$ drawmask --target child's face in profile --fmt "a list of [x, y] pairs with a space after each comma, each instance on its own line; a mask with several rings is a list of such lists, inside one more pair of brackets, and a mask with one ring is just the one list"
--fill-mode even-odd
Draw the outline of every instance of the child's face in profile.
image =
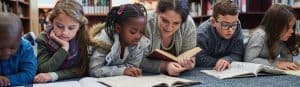
[[[4, 32], [2, 31], [4, 30], [0, 31], [0, 60], [3, 60], [8, 59], [8, 58], [16, 53], [19, 47], [20, 41], [21, 36], [17, 34], [20, 34], [15, 32], [10, 32], [9, 33], [10, 29], [6, 30], [9, 32]], [[1, 28], [3, 29], [3, 27], [0, 27]]]
[[284, 30], [284, 32], [282, 32], [280, 36], [280, 40], [285, 41], [287, 41], [292, 35], [294, 31], [293, 25], [294, 26], [296, 22], [296, 18], [294, 16], [291, 21], [290, 20], [288, 24]]
[[142, 36], [144, 32], [145, 26], [146, 21], [144, 17], [130, 17], [127, 22], [120, 26], [117, 26], [116, 29], [118, 33], [119, 31], [120, 37], [120, 41], [121, 43], [125, 43], [126, 46], [130, 46], [137, 45]]
[[80, 26], [79, 22], [76, 21], [69, 16], [64, 13], [59, 14], [55, 19], [54, 17], [53, 23], [52, 23], [54, 27], [53, 30], [56, 36], [60, 39], [65, 41], [69, 41], [75, 37], [78, 30], [79, 30]]

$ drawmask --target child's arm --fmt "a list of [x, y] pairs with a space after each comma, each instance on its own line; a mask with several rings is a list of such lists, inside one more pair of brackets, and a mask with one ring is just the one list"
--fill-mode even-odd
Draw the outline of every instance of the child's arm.
[[20, 68], [18, 73], [12, 74], [7, 76], [8, 80], [9, 79], [12, 86], [21, 85], [31, 84], [33, 80], [35, 73], [36, 75], [37, 67], [37, 62], [36, 58], [34, 54], [33, 48], [31, 46], [29, 42], [28, 43], [22, 52], [22, 57], [20, 61]]
[[181, 28], [183, 28], [182, 32], [180, 33], [184, 33], [182, 35], [182, 50], [179, 50], [180, 54], [196, 47], [197, 43], [197, 38], [196, 27], [194, 22], [191, 16], [188, 16], [186, 22], [183, 23]]
[[282, 46], [281, 49], [283, 50], [280, 50], [280, 58], [277, 58], [280, 60], [292, 62], [293, 60], [293, 56], [290, 50], [283, 44], [280, 45]]
[[128, 64], [135, 67], [139, 68], [140, 66], [140, 62], [141, 64], [142, 59], [144, 56], [144, 51], [138, 51], [140, 52], [136, 51], [134, 52], [136, 53], [130, 54], [128, 55], [128, 59], [126, 60], [126, 64]]
[[43, 83], [52, 81], [61, 80], [73, 78], [83, 77], [81, 76], [85, 75], [86, 71], [86, 70], [80, 68], [82, 67], [78, 66], [74, 66], [74, 67], [66, 69], [61, 70], [54, 72], [43, 73], [39, 73], [39, 74], [35, 76], [34, 81], [38, 83]]
[[198, 42], [199, 43], [197, 43], [200, 48], [202, 49], [200, 53], [196, 55], [196, 65], [199, 66], [207, 66], [211, 67], [215, 66], [215, 65], [217, 62], [219, 58], [215, 58], [211, 56], [210, 56], [212, 48], [211, 50], [209, 47], [209, 43], [207, 43], [207, 40], [210, 38], [203, 36], [205, 35], [200, 34], [199, 33], [197, 37]]
[[68, 52], [63, 49], [64, 48], [59, 48], [54, 54], [49, 51], [50, 50], [47, 46], [44, 40], [42, 39], [46, 38], [42, 36], [44, 35], [40, 35], [40, 37], [36, 40], [38, 45], [37, 47], [38, 55], [37, 53], [38, 59], [38, 64], [39, 62], [38, 67], [39, 65], [38, 70], [40, 72], [53, 72], [59, 69], [60, 67], [60, 66], [68, 55]]
[[[241, 61], [243, 57], [244, 53], [244, 49], [243, 38], [241, 30], [240, 30], [235, 31], [239, 33], [239, 34], [237, 38], [237, 39], [232, 42], [233, 46], [232, 44], [233, 47], [231, 51], [230, 49], [230, 53], [226, 56], [222, 57], [227, 61], [229, 62], [236, 61]], [[239, 25], [237, 26], [240, 26], [236, 29], [241, 29], [241, 26]]]
[[264, 32], [260, 31], [262, 32], [258, 31], [254, 31], [256, 32], [253, 32], [249, 39], [249, 40], [246, 47], [245, 48], [245, 56], [244, 58], [245, 62], [249, 62], [261, 64], [268, 65], [272, 65], [271, 61], [270, 63], [268, 59], [269, 58], [265, 58], [259, 57], [259, 55], [264, 48], [265, 50], [264, 46], [265, 42], [265, 37], [266, 39]]
[[56, 79], [60, 80], [74, 78], [78, 78], [83, 76], [84, 74], [85, 76], [85, 72], [79, 73], [79, 71], [82, 71], [80, 66], [77, 66], [72, 68], [56, 71], [55, 73], [57, 74], [58, 78]]
[[105, 59], [107, 55], [107, 54], [103, 49], [99, 48], [97, 48], [93, 53], [91, 57], [90, 62], [89, 74], [94, 77], [101, 77], [114, 76], [123, 75], [124, 71], [127, 68], [125, 67], [127, 66], [123, 65], [107, 66], [105, 65], [106, 63]]

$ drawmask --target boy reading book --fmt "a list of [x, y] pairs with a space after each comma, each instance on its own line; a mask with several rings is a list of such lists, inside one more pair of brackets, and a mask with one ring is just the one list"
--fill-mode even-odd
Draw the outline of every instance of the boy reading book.
[[35, 74], [36, 74], [37, 68], [37, 60], [35, 54], [34, 56], [34, 51], [29, 41], [26, 40], [21, 37], [22, 35], [22, 25], [21, 21], [17, 15], [9, 13], [4, 13], [0, 12], [0, 64], [0, 87], [15, 86], [17, 86], [31, 84]]
[[148, 57], [151, 58], [160, 59], [170, 61], [179, 62], [179, 58], [183, 57], [184, 56], [192, 57], [194, 56], [201, 51], [201, 48], [200, 47], [196, 47], [183, 53], [178, 56], [177, 57], [172, 54], [165, 51], [158, 49], [154, 49], [156, 50], [152, 52]]
[[251, 76], [266, 75], [286, 74], [294, 75], [299, 76], [300, 76], [300, 70], [293, 71], [289, 71], [281, 70], [277, 68], [271, 66], [260, 64], [251, 63], [243, 62], [232, 62], [229, 69], [228, 67], [228, 69], [221, 72], [218, 72], [214, 70], [203, 70], [199, 71], [209, 75], [213, 76], [219, 79], [223, 79], [239, 77], [247, 77]]

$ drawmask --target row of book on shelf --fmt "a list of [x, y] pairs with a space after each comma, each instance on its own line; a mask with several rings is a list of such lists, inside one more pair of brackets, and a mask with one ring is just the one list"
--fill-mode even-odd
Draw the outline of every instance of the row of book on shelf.
[[[10, 12], [11, 13], [15, 13], [21, 17], [24, 17], [24, 10], [25, 8], [21, 5], [20, 5], [17, 7], [16, 4], [11, 3], [8, 1], [4, 0], [0, 0], [0, 12], [5, 12], [6, 13]], [[18, 14], [17, 11], [14, 10], [16, 7], [18, 11]]]
[[87, 14], [107, 14], [109, 12], [110, 8], [111, 0], [77, 0], [77, 2], [79, 2], [83, 7], [84, 13]]
[[272, 4], [278, 3], [285, 4], [286, 4], [290, 6], [296, 7], [300, 7], [300, 0], [272, 0]]
[[[209, 0], [203, 1], [205, 0], [201, 0], [198, 2], [191, 2], [190, 5], [190, 14], [193, 18], [194, 17], [205, 15], [212, 15], [213, 5], [217, 3], [218, 0]], [[237, 3], [237, 6], [238, 4], [241, 10], [241, 12], [246, 12], [247, 8], [246, 7], [247, 0], [231, 0], [236, 3]], [[207, 9], [202, 9], [205, 8]], [[205, 6], [207, 7], [204, 7]]]
[[[216, 4], [218, 0], [201, 0], [196, 2], [194, 1], [195, 2], [190, 2], [190, 14], [192, 17], [196, 17], [204, 15], [211, 15], [212, 13], [213, 8], [212, 10], [212, 8], [214, 4]], [[238, 5], [240, 9], [240, 12], [245, 13], [247, 13], [248, 12], [250, 7], [249, 7], [252, 0], [230, 0], [232, 1]], [[293, 7], [300, 7], [300, 0], [272, 0], [272, 4], [278, 3], [285, 4], [286, 4]], [[207, 9], [202, 9], [205, 8]], [[205, 6], [207, 7], [204, 7]]]

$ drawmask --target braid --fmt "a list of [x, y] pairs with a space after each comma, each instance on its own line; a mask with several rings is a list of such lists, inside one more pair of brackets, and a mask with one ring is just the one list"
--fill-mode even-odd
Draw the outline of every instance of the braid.
[[[144, 6], [138, 3], [134, 3], [136, 4], [127, 4], [119, 6], [113, 7], [110, 11], [107, 16], [105, 27], [105, 30], [107, 34], [112, 41], [114, 41], [113, 35], [115, 32], [115, 24], [119, 24], [121, 26], [125, 23], [126, 23], [129, 17], [140, 17], [138, 16], [146, 17], [147, 14], [146, 9]], [[146, 15], [144, 13], [145, 11]]]
[[105, 30], [107, 34], [111, 40], [115, 40], [113, 38], [114, 28], [113, 28], [115, 21], [117, 17], [117, 12], [119, 8], [120, 7], [113, 7], [108, 14], [106, 19], [105, 28], [106, 26]]
[[[135, 3], [134, 6], [139, 9], [138, 10], [137, 13], [138, 11], [140, 16], [145, 16], [147, 20], [147, 11], [145, 7], [141, 4], [137, 3]], [[143, 12], [144, 12], [144, 13], [143, 14]]]

